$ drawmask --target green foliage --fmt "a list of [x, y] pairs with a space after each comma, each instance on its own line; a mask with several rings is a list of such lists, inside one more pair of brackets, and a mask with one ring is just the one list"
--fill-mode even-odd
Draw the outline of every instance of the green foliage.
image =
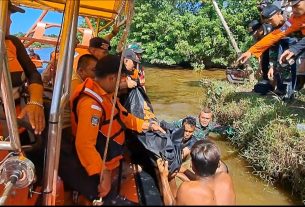
[[265, 97], [249, 92], [253, 86], [235, 86], [226, 82], [218, 81], [204, 81], [207, 89], [207, 99], [204, 105], [210, 105], [214, 112], [218, 122], [221, 124], [228, 124], [235, 129], [235, 135], [229, 138], [233, 144], [239, 148], [242, 155], [250, 162], [254, 169], [254, 173], [271, 183], [278, 182], [290, 187], [304, 202], [305, 199], [305, 191], [304, 187], [305, 181], [305, 141], [303, 132], [297, 130], [296, 123], [305, 123], [304, 95], [304, 91], [299, 93], [296, 100], [291, 103], [285, 103], [278, 99], [269, 96]]
[[[190, 0], [137, 0], [135, 6], [135, 13], [128, 40], [128, 43], [134, 42], [138, 42], [142, 43], [144, 49], [143, 60], [152, 64], [175, 65], [185, 63], [197, 70], [212, 67], [224, 67], [229, 65], [232, 61], [236, 60], [236, 53], [231, 45], [226, 33], [216, 13], [211, 1]], [[253, 19], [258, 17], [258, 12], [256, 6], [257, 0], [238, 1], [234, 0], [225, 0], [229, 4], [224, 8], [222, 7], [224, 0], [217, 0], [219, 6], [241, 50], [245, 52], [253, 42], [252, 38], [247, 31], [247, 24]], [[115, 49], [122, 34], [121, 31], [116, 37], [112, 39], [111, 44]], [[111, 31], [111, 27], [100, 33], [100, 37]], [[90, 19], [94, 27], [97, 21]], [[107, 23], [102, 21], [101, 26]], [[81, 26], [85, 27], [85, 23]]]
[[[157, 64], [174, 65], [187, 62], [194, 68], [218, 66], [226, 66], [236, 59], [236, 54], [230, 44], [229, 40], [217, 15], [211, 2], [209, 0], [199, 8], [196, 13], [192, 13], [189, 8], [191, 6], [186, 6], [177, 8], [177, 5], [189, 2], [196, 3], [201, 1], [190, 1], [182, 0], [178, 1], [168, 0], [158, 1], [136, 0], [135, 14], [129, 39], [129, 42], [141, 42], [146, 51], [143, 57], [148, 63]], [[227, 8], [221, 8], [225, 18], [242, 50], [246, 50], [252, 43], [252, 39], [247, 32], [247, 24], [254, 18], [259, 16], [256, 7], [256, 0], [240, 1], [229, 0]], [[218, 1], [220, 8], [224, 1]]]

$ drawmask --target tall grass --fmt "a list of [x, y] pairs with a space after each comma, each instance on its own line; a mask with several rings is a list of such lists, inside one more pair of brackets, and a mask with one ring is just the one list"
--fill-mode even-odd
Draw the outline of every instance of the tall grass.
[[297, 130], [296, 123], [305, 123], [305, 97], [304, 93], [300, 93], [295, 101], [284, 102], [275, 96], [263, 96], [250, 92], [253, 86], [249, 85], [236, 86], [222, 81], [215, 81], [203, 80], [204, 86], [207, 90], [207, 98], [202, 105], [211, 107], [214, 112], [215, 116], [220, 124], [228, 124], [235, 129], [234, 136], [228, 137], [233, 144], [239, 148], [242, 156], [246, 158], [253, 167], [256, 174], [270, 183], [278, 182], [289, 188], [296, 195], [300, 197], [305, 205], [305, 134]]

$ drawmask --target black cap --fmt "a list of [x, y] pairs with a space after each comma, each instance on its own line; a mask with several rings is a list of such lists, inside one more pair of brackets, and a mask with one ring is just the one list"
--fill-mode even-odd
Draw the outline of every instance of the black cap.
[[104, 77], [111, 74], [115, 74], [118, 73], [120, 65], [120, 56], [114, 55], [109, 54], [99, 60], [98, 61], [95, 68], [95, 76], [98, 77]]
[[131, 49], [126, 49], [123, 53], [123, 57], [129, 59], [130, 59], [138, 63], [140, 63], [139, 59], [137, 57], [136, 53]]
[[288, 4], [289, 6], [293, 6], [301, 1], [302, 0], [288, 0]]
[[91, 39], [90, 39], [89, 43], [89, 47], [98, 48], [99, 48], [103, 49], [108, 50], [106, 49], [111, 50], [111, 47], [109, 41], [106, 40], [100, 37], [95, 37]]
[[252, 34], [259, 29], [262, 25], [258, 20], [254, 20], [250, 22], [248, 26], [248, 31], [250, 35], [254, 35]]
[[10, 12], [11, 10], [11, 13], [17, 13], [15, 12], [25, 13], [25, 10], [12, 4], [10, 0], [9, 0], [8, 4], [8, 8]]
[[263, 19], [267, 19], [270, 18], [278, 12], [282, 10], [281, 9], [275, 5], [272, 4], [267, 6], [262, 10], [261, 14]]
[[264, 24], [262, 25], [263, 29], [263, 34], [264, 36], [268, 34], [272, 31], [273, 31], [273, 29], [272, 25], [268, 24]]

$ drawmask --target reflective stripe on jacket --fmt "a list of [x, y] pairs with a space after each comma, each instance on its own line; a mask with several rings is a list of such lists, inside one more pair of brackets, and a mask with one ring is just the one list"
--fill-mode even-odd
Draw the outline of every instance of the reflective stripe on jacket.
[[[71, 110], [72, 108], [71, 120], [73, 132], [76, 138], [75, 143], [77, 153], [80, 161], [90, 176], [101, 172], [102, 167], [103, 157], [110, 121], [112, 105], [112, 95], [107, 94], [98, 84], [89, 78], [87, 80], [76, 88], [71, 98]], [[111, 170], [119, 166], [119, 160], [122, 159], [122, 148], [125, 141], [125, 135], [124, 131], [126, 127], [133, 130], [140, 132], [142, 131], [143, 120], [137, 118], [127, 112], [121, 104], [117, 102], [114, 112], [114, 116], [111, 130], [109, 144], [105, 166], [106, 168]]]

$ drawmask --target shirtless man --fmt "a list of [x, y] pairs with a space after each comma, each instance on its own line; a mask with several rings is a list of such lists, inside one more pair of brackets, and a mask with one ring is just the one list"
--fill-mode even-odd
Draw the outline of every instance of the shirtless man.
[[192, 168], [196, 175], [196, 180], [193, 181], [183, 182], [180, 186], [175, 197], [174, 197], [168, 182], [168, 165], [167, 161], [158, 160], [158, 167], [160, 172], [164, 204], [167, 205], [235, 205], [235, 194], [232, 181], [230, 175], [224, 172], [220, 172], [216, 173], [216, 169], [218, 168], [220, 159], [220, 153], [216, 145], [210, 142], [206, 142], [205, 140], [200, 140], [194, 144], [191, 150], [192, 164]]

